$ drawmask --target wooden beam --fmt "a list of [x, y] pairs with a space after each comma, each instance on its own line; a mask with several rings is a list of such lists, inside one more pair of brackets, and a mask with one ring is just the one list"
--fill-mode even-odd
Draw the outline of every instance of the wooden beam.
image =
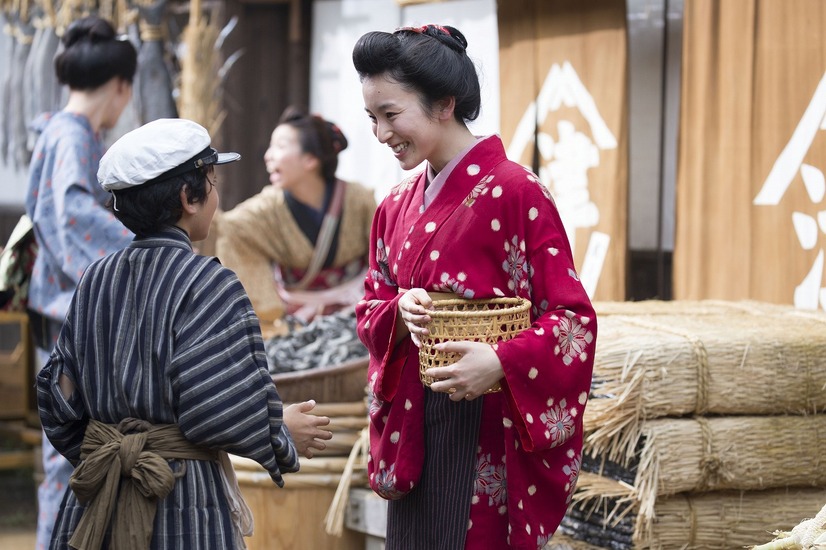
[[436, 3], [446, 1], [444, 0], [396, 0], [397, 4], [401, 6], [407, 6], [419, 4], [430, 3]]
[[27, 445], [36, 446], [42, 444], [41, 430], [26, 425], [24, 421], [0, 421], [0, 435], [15, 439]]
[[33, 467], [34, 465], [34, 451], [5, 451], [0, 453], [0, 470], [3, 470]]

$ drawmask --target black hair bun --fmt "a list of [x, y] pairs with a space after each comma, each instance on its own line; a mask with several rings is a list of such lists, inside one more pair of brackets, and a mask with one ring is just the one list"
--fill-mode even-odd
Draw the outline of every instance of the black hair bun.
[[66, 49], [77, 43], [85, 41], [93, 43], [115, 40], [115, 30], [106, 20], [96, 17], [87, 17], [76, 20], [70, 24], [64, 33], [63, 38], [63, 43]]

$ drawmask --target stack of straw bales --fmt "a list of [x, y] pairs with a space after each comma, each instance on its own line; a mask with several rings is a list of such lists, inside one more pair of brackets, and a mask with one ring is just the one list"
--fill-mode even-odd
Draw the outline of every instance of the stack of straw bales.
[[813, 517], [826, 501], [826, 412], [826, 314], [761, 303], [704, 301], [694, 302], [597, 303], [599, 329], [591, 396], [584, 418], [586, 451], [574, 503], [553, 543], [577, 549], [604, 548], [733, 548], [759, 544], [774, 529], [790, 529], [803, 517]]

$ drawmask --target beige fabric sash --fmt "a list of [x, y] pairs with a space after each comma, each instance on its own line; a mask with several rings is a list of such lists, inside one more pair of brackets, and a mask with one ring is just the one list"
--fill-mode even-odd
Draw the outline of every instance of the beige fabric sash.
[[[69, 543], [70, 548], [81, 550], [99, 550], [116, 506], [117, 511], [112, 525], [110, 547], [122, 550], [144, 550], [150, 546], [158, 500], [166, 497], [173, 488], [177, 477], [181, 477], [186, 471], [173, 472], [167, 461], [171, 459], [183, 459], [213, 461], [218, 459], [217, 451], [192, 444], [183, 435], [177, 425], [153, 425], [140, 419], [126, 418], [116, 426], [92, 420], [88, 424], [81, 448], [81, 463], [70, 478], [70, 485], [80, 503], [87, 506]], [[122, 476], [129, 481], [118, 490]]]

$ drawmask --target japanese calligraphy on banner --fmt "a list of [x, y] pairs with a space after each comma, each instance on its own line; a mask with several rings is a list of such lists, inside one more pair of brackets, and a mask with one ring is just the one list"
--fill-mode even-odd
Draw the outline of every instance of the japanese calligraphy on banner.
[[749, 299], [791, 304], [804, 309], [826, 309], [824, 258], [826, 247], [826, 184], [823, 173], [826, 168], [826, 101], [826, 6], [819, 0], [792, 0], [781, 2], [693, 0], [685, 3], [682, 99], [677, 196], [677, 221], [674, 266], [674, 292], [677, 299]]
[[571, 243], [580, 277], [591, 298], [599, 300], [624, 300], [627, 247], [627, 94], [626, 10], [624, 0], [599, 0], [584, 2], [565, 0], [518, 0], [498, 3], [500, 45], [501, 127], [509, 158], [535, 170], [554, 197]]

